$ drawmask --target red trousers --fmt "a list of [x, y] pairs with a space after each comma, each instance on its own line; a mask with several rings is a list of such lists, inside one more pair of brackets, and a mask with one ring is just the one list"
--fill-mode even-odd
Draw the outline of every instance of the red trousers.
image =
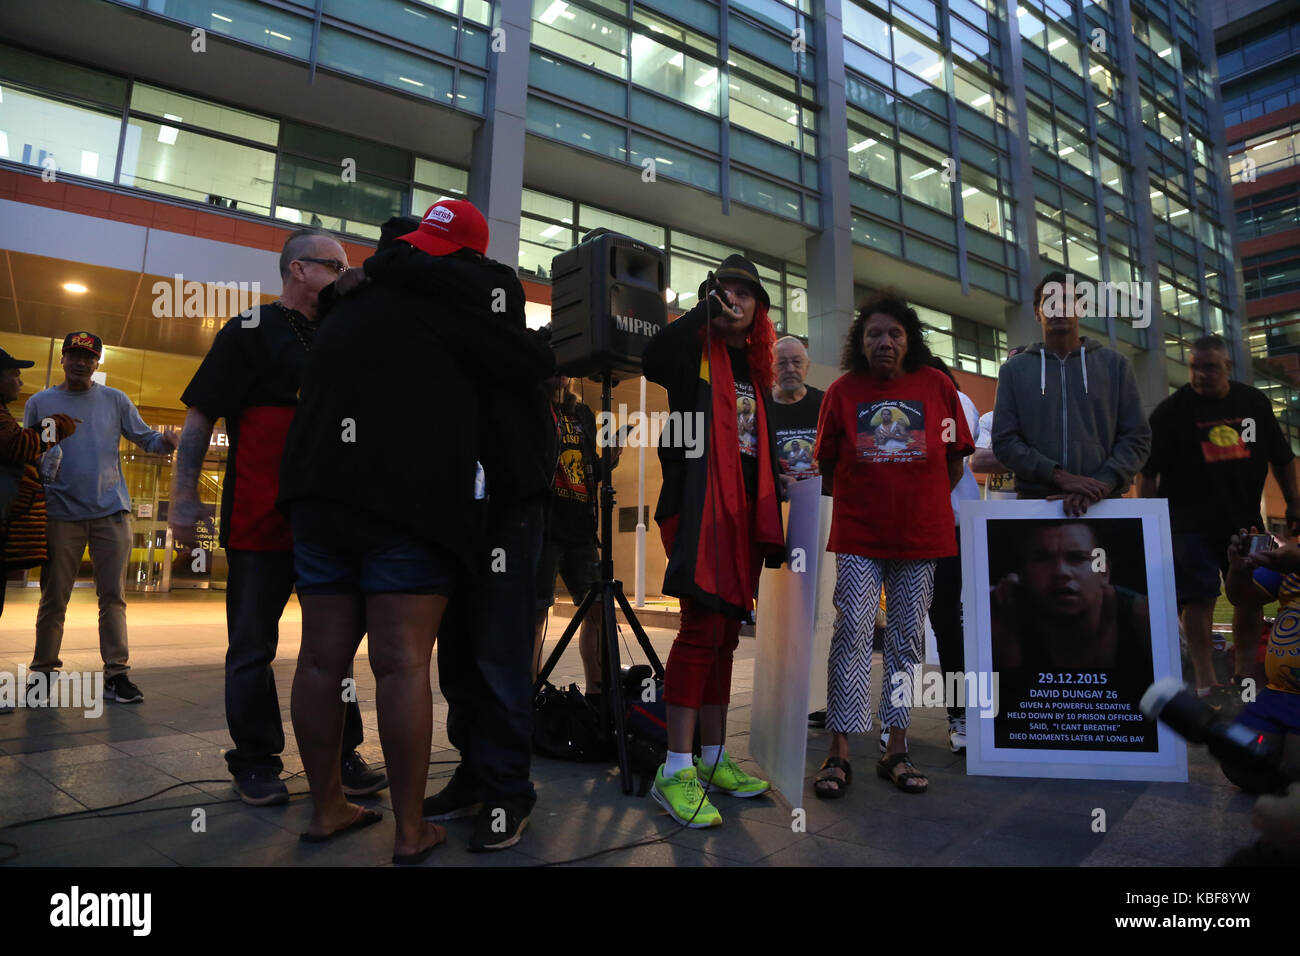
[[733, 657], [739, 642], [740, 621], [711, 610], [690, 598], [682, 598], [679, 632], [671, 648], [665, 669], [664, 698], [666, 704], [697, 709], [705, 705], [725, 705], [729, 702]]

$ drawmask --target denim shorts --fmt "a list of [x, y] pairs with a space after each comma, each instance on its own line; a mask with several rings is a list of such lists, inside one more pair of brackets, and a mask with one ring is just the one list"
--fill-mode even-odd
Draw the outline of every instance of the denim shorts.
[[430, 595], [452, 595], [461, 571], [459, 562], [449, 550], [408, 534], [402, 530], [353, 507], [319, 498], [295, 500], [291, 506], [291, 523], [294, 542], [294, 560], [298, 593], [322, 595], [396, 593]]

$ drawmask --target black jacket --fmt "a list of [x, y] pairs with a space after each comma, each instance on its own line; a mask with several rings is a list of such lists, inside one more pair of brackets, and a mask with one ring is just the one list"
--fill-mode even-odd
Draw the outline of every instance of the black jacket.
[[[498, 263], [430, 256], [405, 244], [366, 260], [372, 283], [330, 303], [305, 365], [298, 409], [288, 434], [282, 465], [279, 498], [281, 505], [301, 497], [321, 497], [359, 508], [416, 536], [447, 548], [469, 564], [477, 550], [483, 510], [474, 500], [475, 461], [483, 461], [491, 494], [506, 496], [546, 470], [545, 456], [550, 429], [541, 383], [553, 371], [554, 360], [546, 344], [523, 326], [523, 292], [512, 270]], [[532, 428], [524, 424], [530, 393], [546, 417], [534, 416]], [[509, 441], [512, 455], [501, 454]], [[528, 457], [525, 447], [540, 449]]]
[[[706, 422], [710, 416], [709, 385], [700, 380], [701, 359], [704, 349], [699, 333], [703, 329], [709, 304], [706, 300], [664, 327], [646, 345], [642, 355], [643, 371], [647, 379], [663, 386], [667, 393], [670, 412], [679, 412], [682, 418], [696, 412], [702, 413]], [[664, 429], [658, 451], [664, 478], [654, 517], [660, 523], [681, 512], [684, 501], [688, 462], [698, 462], [697, 468], [702, 469], [704, 458], [688, 459], [682, 438]], [[779, 464], [771, 427], [765, 437], [769, 444], [774, 477], [779, 488]], [[764, 404], [766, 421], [771, 422], [771, 396], [769, 390], [755, 388], [756, 397]], [[698, 440], [708, 441], [705, 433]]]
[[403, 242], [394, 248], [371, 257], [363, 264], [367, 275], [374, 282], [398, 282], [435, 300], [435, 310], [429, 318], [464, 370], [477, 381], [480, 404], [479, 458], [487, 475], [487, 492], [494, 506], [509, 506], [550, 494], [557, 456], [555, 427], [544, 382], [555, 373], [555, 358], [543, 336], [526, 328], [523, 289], [513, 269], [492, 259], [472, 260], [454, 256], [432, 257]]

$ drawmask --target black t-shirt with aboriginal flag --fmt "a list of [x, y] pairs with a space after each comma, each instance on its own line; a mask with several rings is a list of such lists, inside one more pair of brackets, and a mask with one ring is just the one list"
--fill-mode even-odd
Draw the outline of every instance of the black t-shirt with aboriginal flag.
[[1269, 465], [1285, 465], [1295, 457], [1277, 421], [1270, 401], [1260, 390], [1239, 382], [1231, 382], [1228, 395], [1222, 399], [1203, 398], [1186, 384], [1158, 405], [1151, 416], [1152, 452], [1142, 472], [1148, 477], [1160, 476], [1160, 496], [1168, 498], [1172, 532], [1194, 532], [1224, 539], [1240, 528], [1260, 523], [1259, 507]]
[[276, 303], [260, 307], [256, 325], [246, 326], [247, 319], [236, 316], [225, 323], [180, 400], [188, 407], [196, 408], [214, 421], [225, 418], [229, 444], [221, 507], [220, 538], [221, 547], [260, 551], [292, 550], [292, 539], [286, 518], [276, 507], [282, 454], [287, 433], [296, 408], [303, 366], [317, 326], [298, 312]]

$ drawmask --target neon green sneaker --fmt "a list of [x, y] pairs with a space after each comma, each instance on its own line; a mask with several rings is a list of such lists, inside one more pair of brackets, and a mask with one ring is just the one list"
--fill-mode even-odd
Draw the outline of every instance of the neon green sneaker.
[[678, 772], [670, 777], [664, 775], [664, 765], [660, 765], [650, 794], [678, 823], [691, 828], [706, 828], [722, 825], [721, 816], [708, 800], [698, 781], [695, 770], [690, 768]]
[[766, 781], [747, 774], [735, 763], [730, 754], [725, 752], [715, 768], [704, 763], [697, 757], [695, 763], [698, 778], [702, 781], [706, 790], [717, 789], [739, 798], [754, 797], [770, 790], [770, 784]]

